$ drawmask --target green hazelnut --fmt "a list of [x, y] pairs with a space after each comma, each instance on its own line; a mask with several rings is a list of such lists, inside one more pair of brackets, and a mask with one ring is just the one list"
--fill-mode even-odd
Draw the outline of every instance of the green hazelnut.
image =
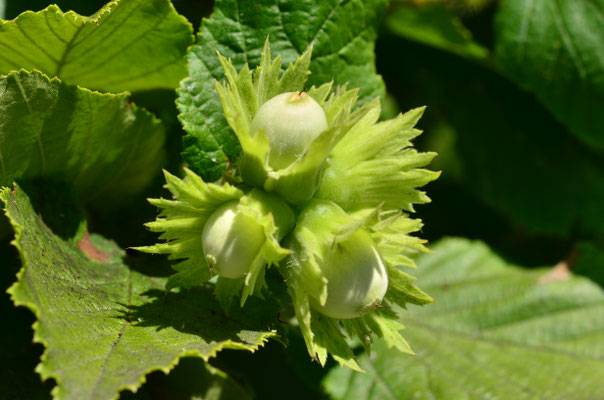
[[251, 131], [256, 132], [261, 129], [265, 130], [269, 141], [269, 166], [274, 170], [279, 170], [287, 167], [297, 160], [308, 146], [324, 131], [328, 128], [325, 112], [315, 100], [304, 92], [287, 92], [273, 97], [262, 105], [256, 114], [252, 122]]

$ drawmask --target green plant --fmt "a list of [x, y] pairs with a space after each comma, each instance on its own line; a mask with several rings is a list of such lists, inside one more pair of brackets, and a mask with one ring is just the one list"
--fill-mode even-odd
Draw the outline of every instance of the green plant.
[[[271, 60], [268, 39], [261, 57], [262, 61], [253, 75], [246, 64], [238, 74], [229, 60], [220, 58], [229, 84], [216, 84], [227, 120], [240, 140], [244, 158], [231, 180], [241, 176], [245, 185], [237, 189], [230, 185], [207, 185], [191, 171], [183, 181], [166, 174], [168, 186], [176, 201], [151, 200], [163, 210], [158, 220], [148, 225], [168, 242], [138, 249], [150, 253], [168, 253], [172, 259], [182, 259], [168, 287], [201, 285], [211, 278], [214, 271], [220, 276], [216, 285], [216, 294], [228, 313], [233, 297], [241, 293], [242, 307], [248, 296], [267, 286], [264, 278], [266, 264], [276, 264], [286, 281], [293, 299], [294, 311], [311, 356], [324, 365], [329, 352], [343, 365], [359, 369], [338, 325], [341, 319], [352, 320], [344, 324], [348, 337], [358, 336], [368, 348], [372, 333], [387, 339], [389, 345], [408, 352], [410, 348], [399, 333], [402, 328], [390, 304], [425, 304], [433, 301], [411, 283], [412, 278], [399, 268], [414, 263], [400, 253], [424, 250], [423, 241], [407, 235], [422, 225], [396, 209], [429, 200], [415, 188], [435, 179], [439, 174], [418, 168], [429, 162], [434, 154], [422, 154], [410, 149], [409, 138], [420, 133], [412, 128], [421, 112], [375, 124], [380, 112], [379, 101], [374, 101], [354, 110], [357, 91], [340, 87], [331, 93], [332, 83], [310, 88], [307, 94], [301, 90], [308, 74], [310, 50], [304, 53], [279, 77], [280, 59]], [[332, 167], [357, 162], [358, 173], [346, 180], [336, 177], [342, 171]], [[383, 176], [375, 169], [375, 163], [392, 165], [393, 175]], [[355, 189], [366, 191], [365, 202], [359, 202]], [[337, 180], [327, 179], [330, 189], [321, 191], [325, 175]], [[341, 142], [343, 146], [356, 147], [341, 154], [337, 149]], [[323, 200], [310, 200], [318, 189]], [[324, 315], [314, 318], [310, 306]], [[349, 215], [338, 204], [355, 210]], [[203, 254], [198, 250], [202, 230]], [[246, 206], [262, 212], [245, 212]], [[328, 158], [334, 158], [332, 163], [323, 168]], [[256, 186], [247, 196], [248, 185]]]
[[5, 211], [0, 217], [0, 279], [8, 294], [0, 303], [4, 329], [0, 329], [0, 399], [245, 399], [252, 398], [415, 399], [419, 398], [598, 399], [604, 367], [603, 277], [604, 167], [602, 160], [602, 47], [601, 0], [411, 1], [358, 0], [343, 1], [157, 0], [76, 1], [0, 0], [0, 199]]

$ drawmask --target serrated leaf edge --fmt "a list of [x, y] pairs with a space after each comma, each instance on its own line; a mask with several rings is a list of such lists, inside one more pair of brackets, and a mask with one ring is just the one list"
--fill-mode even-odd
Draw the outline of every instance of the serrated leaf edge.
[[[36, 321], [32, 324], [33, 334], [33, 342], [44, 345], [44, 351], [40, 358], [40, 363], [36, 366], [35, 371], [40, 375], [42, 380], [45, 381], [51, 378], [56, 381], [56, 386], [50, 391], [54, 398], [60, 398], [61, 380], [58, 375], [45, 369], [49, 346], [45, 339], [39, 336], [39, 328], [40, 311], [35, 303], [27, 301], [21, 301], [16, 298], [14, 293], [19, 285], [28, 263], [24, 253], [19, 244], [24, 228], [13, 219], [9, 214], [6, 205], [17, 190], [21, 190], [15, 183], [12, 189], [5, 187], [0, 188], [0, 198], [5, 204], [4, 213], [10, 222], [15, 234], [15, 238], [10, 242], [18, 251], [22, 265], [16, 276], [17, 280], [8, 288], [6, 292], [15, 306], [23, 306], [30, 310], [35, 315]], [[253, 346], [247, 346], [233, 341], [229, 339], [217, 346], [205, 356], [198, 350], [188, 350], [183, 352], [173, 359], [171, 363], [167, 366], [163, 367], [156, 366], [146, 369], [140, 379], [136, 384], [128, 385], [120, 385], [118, 390], [115, 395], [111, 400], [118, 400], [120, 396], [120, 392], [124, 390], [129, 390], [135, 393], [141, 385], [145, 383], [147, 374], [156, 371], [161, 371], [167, 374], [178, 365], [181, 358], [192, 356], [199, 357], [205, 362], [214, 357], [224, 349], [247, 350], [253, 353], [262, 347], [269, 339], [281, 337], [275, 330], [270, 332], [264, 332], [259, 335], [258, 344]]]

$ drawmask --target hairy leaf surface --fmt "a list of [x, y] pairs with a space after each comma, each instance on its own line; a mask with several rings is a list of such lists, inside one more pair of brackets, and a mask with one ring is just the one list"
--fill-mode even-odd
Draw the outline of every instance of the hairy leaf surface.
[[252, 1], [248, 0], [218, 0], [211, 18], [204, 20], [197, 41], [188, 53], [188, 78], [182, 81], [177, 104], [181, 113], [180, 118], [188, 135], [183, 140], [184, 158], [192, 169], [206, 181], [215, 181], [220, 177], [221, 171], [237, 161], [240, 149], [235, 135], [225, 120], [219, 98], [214, 88], [214, 80], [224, 81], [224, 75], [216, 51], [231, 59], [236, 70], [240, 70], [246, 63], [253, 69], [260, 63], [260, 57], [267, 35], [271, 43], [272, 54], [283, 57], [282, 71], [311, 45], [313, 49], [308, 86], [317, 85], [334, 80], [335, 84], [350, 82], [350, 87], [361, 87], [360, 104], [385, 93], [381, 77], [375, 71], [375, 55], [373, 51], [377, 25], [385, 2], [381, 0], [362, 1], [358, 0], [349, 1], [337, 0], [321, 2], [281, 2], [273, 0]]
[[278, 309], [259, 301], [243, 312], [235, 308], [227, 318], [221, 311], [210, 288], [198, 288], [177, 293], [164, 293], [165, 279], [150, 277], [130, 269], [122, 263], [123, 252], [112, 242], [99, 236], [84, 234], [71, 240], [64, 240], [53, 234], [31, 207], [27, 196], [20, 187], [4, 188], [0, 194], [16, 234], [14, 243], [19, 251], [23, 266], [18, 275], [18, 281], [8, 290], [15, 304], [26, 306], [36, 314], [37, 321], [34, 325], [34, 340], [47, 346], [37, 370], [43, 379], [54, 378], [58, 384], [53, 391], [55, 399], [114, 399], [122, 388], [134, 390], [144, 381], [144, 375], [153, 370], [169, 371], [182, 356], [197, 356], [206, 360], [224, 348], [255, 350], [276, 333], [267, 330]]
[[14, 180], [41, 177], [72, 183], [85, 201], [104, 199], [114, 202], [137, 192], [147, 185], [158, 170], [163, 157], [164, 128], [161, 123], [149, 113], [129, 103], [126, 94], [103, 94], [74, 86], [66, 85], [56, 78], [51, 79], [39, 72], [27, 72], [23, 70], [0, 77], [0, 185], [9, 186]]
[[604, 119], [598, 114], [604, 107], [604, 45], [602, 39], [604, 35], [604, 0], [508, 0], [502, 2], [496, 20], [496, 54], [501, 67], [508, 76], [522, 87], [533, 92], [552, 114], [582, 140], [594, 147], [604, 150]]
[[604, 295], [601, 288], [587, 280], [550, 269], [525, 270], [506, 263], [482, 243], [459, 239], [445, 239], [433, 248], [435, 253], [418, 257], [417, 277], [437, 301], [436, 305], [424, 308], [409, 306], [407, 312], [401, 314], [401, 322], [407, 326], [406, 336], [417, 355], [411, 356], [392, 352], [381, 342], [372, 347], [372, 354], [361, 356], [361, 365], [368, 373], [362, 376], [345, 369], [334, 369], [326, 379], [327, 390], [337, 399], [407, 399], [484, 399], [489, 398], [512, 399], [595, 399], [601, 392], [601, 378], [604, 372]]
[[91, 17], [81, 16], [72, 11], [63, 12], [54, 4], [39, 12], [28, 11], [11, 21], [0, 21], [0, 74], [23, 68], [40, 70], [50, 76], [58, 76], [65, 82], [104, 91], [131, 91], [156, 88], [175, 88], [185, 75], [185, 51], [193, 41], [191, 25], [176, 12], [169, 0], [118, 0], [109, 3]]

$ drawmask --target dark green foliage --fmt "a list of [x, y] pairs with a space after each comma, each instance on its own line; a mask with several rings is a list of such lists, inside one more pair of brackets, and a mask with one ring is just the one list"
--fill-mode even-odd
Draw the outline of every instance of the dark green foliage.
[[540, 101], [550, 110], [553, 116], [584, 142], [600, 151], [604, 150], [604, 119], [597, 114], [604, 108], [604, 60], [602, 56], [602, 37], [604, 37], [604, 0], [511, 0], [503, 2], [498, 12], [496, 24], [497, 39], [496, 48], [496, 57], [504, 73], [524, 88], [535, 94]]
[[[10, 293], [0, 296], [0, 399], [280, 399], [487, 398], [586, 399], [600, 399], [604, 360], [604, 84], [604, 0], [391, 0], [288, 0], [150, 0], [86, 1], [0, 0], [0, 109], [0, 184], [5, 215], [0, 215], [0, 287]], [[419, 269], [405, 268], [397, 284], [428, 292], [437, 303], [419, 308], [406, 299], [407, 309], [386, 309], [394, 331], [399, 328], [416, 355], [398, 353], [376, 339], [369, 355], [363, 338], [351, 343], [350, 363], [357, 359], [367, 375], [339, 367], [329, 358], [323, 368], [309, 357], [295, 317], [290, 292], [276, 268], [267, 269], [262, 299], [250, 297], [245, 306], [215, 299], [213, 281], [165, 292], [172, 269], [164, 257], [146, 255], [122, 248], [153, 245], [157, 238], [141, 226], [157, 215], [145, 198], [169, 198], [160, 168], [182, 179], [184, 164], [210, 182], [227, 175], [232, 185], [239, 186], [240, 144], [224, 116], [214, 81], [225, 82], [217, 51], [230, 60], [238, 73], [246, 63], [253, 73], [268, 35], [273, 57], [282, 56], [281, 72], [313, 45], [307, 88], [334, 80], [334, 88], [349, 81], [347, 89], [360, 88], [358, 105], [367, 104], [380, 95], [383, 119], [396, 118], [399, 111], [425, 112], [405, 145], [417, 147], [427, 162], [437, 152], [430, 168], [443, 174], [419, 193], [405, 181], [395, 181], [392, 164], [375, 169], [365, 185], [359, 185], [354, 172], [374, 156], [343, 165], [320, 193], [330, 199], [344, 181], [353, 183], [355, 199], [337, 198], [348, 209], [362, 208], [369, 184], [381, 186], [383, 201], [389, 199], [388, 181], [407, 194], [410, 204], [385, 201], [382, 207], [410, 211], [412, 200], [421, 200], [413, 216], [432, 253], [412, 260]], [[321, 344], [331, 337], [340, 345], [335, 325], [315, 321], [311, 321]], [[360, 149], [384, 157], [376, 145]], [[351, 144], [340, 151], [345, 158], [358, 146]], [[389, 257], [406, 257], [393, 246]], [[481, 240], [449, 239], [445, 236], [461, 236]], [[346, 325], [363, 333], [364, 326]]]

